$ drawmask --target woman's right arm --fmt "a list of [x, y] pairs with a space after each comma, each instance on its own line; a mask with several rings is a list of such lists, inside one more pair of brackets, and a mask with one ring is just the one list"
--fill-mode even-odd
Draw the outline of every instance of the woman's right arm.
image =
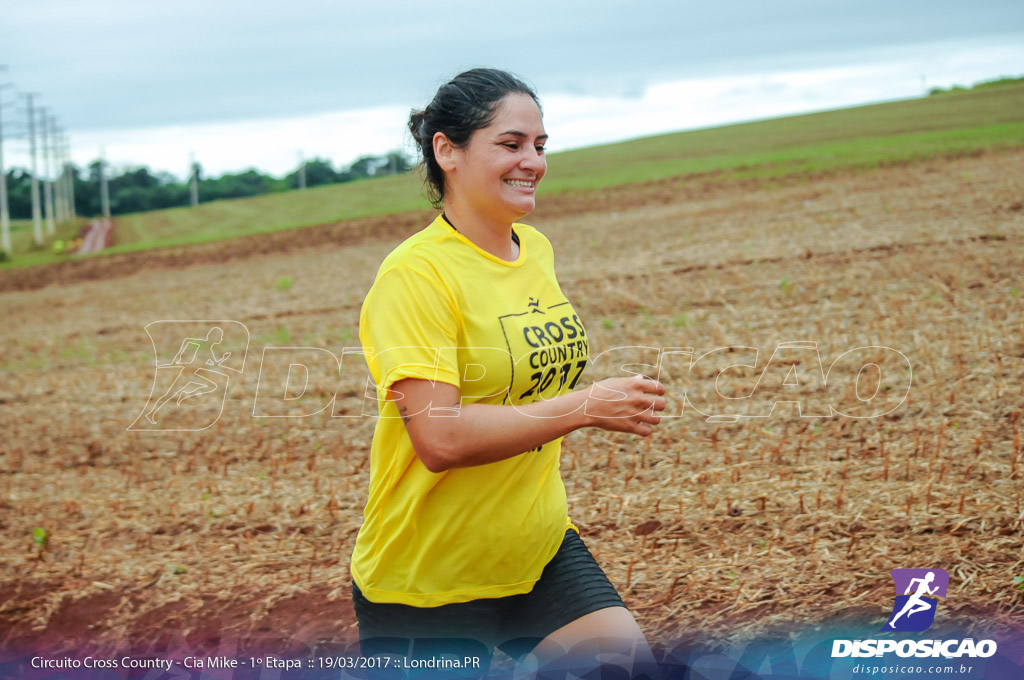
[[418, 457], [431, 472], [440, 472], [454, 468], [481, 465], [506, 459], [521, 454], [583, 427], [597, 427], [602, 429], [648, 436], [661, 419], [656, 413], [665, 409], [664, 388], [658, 381], [640, 376], [602, 380], [586, 388], [550, 399], [524, 405], [462, 404], [459, 387], [447, 383], [408, 378], [397, 381], [390, 387], [389, 400], [394, 402], [404, 422]]

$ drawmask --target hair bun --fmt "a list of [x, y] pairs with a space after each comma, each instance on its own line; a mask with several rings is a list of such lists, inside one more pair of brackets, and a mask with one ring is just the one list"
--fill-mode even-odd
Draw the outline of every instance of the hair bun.
[[425, 110], [413, 110], [410, 115], [408, 126], [414, 140], [418, 145], [422, 144], [423, 128], [425, 124], [426, 112]]

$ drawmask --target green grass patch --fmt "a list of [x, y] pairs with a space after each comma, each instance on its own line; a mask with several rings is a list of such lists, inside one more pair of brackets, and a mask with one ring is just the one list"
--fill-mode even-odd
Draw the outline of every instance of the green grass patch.
[[12, 252], [9, 259], [0, 264], [0, 269], [4, 266], [21, 266], [56, 261], [72, 256], [65, 253], [59, 254], [53, 253], [53, 242], [60, 240], [67, 243], [76, 238], [79, 233], [81, 226], [86, 220], [81, 219], [63, 224], [55, 225], [54, 235], [48, 235], [45, 218], [41, 222], [40, 229], [42, 245], [36, 245], [33, 220], [10, 220], [10, 235]]
[[683, 328], [687, 327], [692, 324], [692, 319], [687, 313], [681, 313], [674, 317], [672, 321], [672, 325], [678, 328]]
[[263, 334], [256, 337], [256, 342], [263, 345], [269, 345], [277, 347], [286, 347], [292, 345], [292, 337], [291, 332], [286, 324], [281, 323], [276, 326], [274, 332], [269, 334]]
[[138, 243], [159, 247], [216, 241], [234, 237], [326, 223], [340, 220], [426, 208], [429, 204], [421, 196], [419, 177], [409, 174], [372, 179], [241, 199], [223, 200], [192, 207], [183, 207], [116, 217], [118, 246], [106, 252], [130, 251]]
[[951, 94], [956, 94], [971, 90], [975, 91], [979, 89], [996, 88], [1024, 84], [1024, 77], [1015, 78], [1011, 77], [1004, 77], [1002, 78], [979, 82], [969, 88], [963, 86], [955, 85], [947, 89], [938, 87], [930, 89], [929, 96], [933, 96]]
[[594, 160], [594, 173], [588, 175], [571, 167], [559, 168], [555, 160], [543, 194], [551, 195], [573, 190], [585, 190], [665, 179], [675, 176], [706, 173], [721, 173], [717, 179], [756, 178], [770, 178], [852, 169], [868, 169], [890, 164], [917, 161], [937, 156], [956, 155], [1024, 146], [1024, 122], [962, 129], [841, 140], [761, 151], [749, 151], [711, 156], [688, 156], [653, 158], [629, 164]]

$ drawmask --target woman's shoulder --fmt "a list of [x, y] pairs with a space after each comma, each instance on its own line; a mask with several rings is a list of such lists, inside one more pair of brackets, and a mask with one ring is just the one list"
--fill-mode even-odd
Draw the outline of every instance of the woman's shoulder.
[[384, 273], [397, 268], [408, 268], [419, 270], [424, 268], [428, 270], [432, 269], [432, 263], [436, 261], [439, 253], [443, 251], [446, 242], [450, 241], [453, 235], [450, 228], [439, 217], [424, 228], [407, 238], [385, 257], [378, 271], [378, 278]]

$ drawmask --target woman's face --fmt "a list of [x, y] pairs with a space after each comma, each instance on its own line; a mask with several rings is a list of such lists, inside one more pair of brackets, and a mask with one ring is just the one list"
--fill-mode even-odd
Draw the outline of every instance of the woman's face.
[[465, 148], [452, 150], [450, 169], [446, 168], [446, 202], [453, 200], [468, 206], [479, 216], [510, 224], [535, 209], [535, 191], [547, 168], [544, 147], [547, 139], [539, 107], [527, 94], [515, 93], [502, 98], [491, 125], [474, 132]]

